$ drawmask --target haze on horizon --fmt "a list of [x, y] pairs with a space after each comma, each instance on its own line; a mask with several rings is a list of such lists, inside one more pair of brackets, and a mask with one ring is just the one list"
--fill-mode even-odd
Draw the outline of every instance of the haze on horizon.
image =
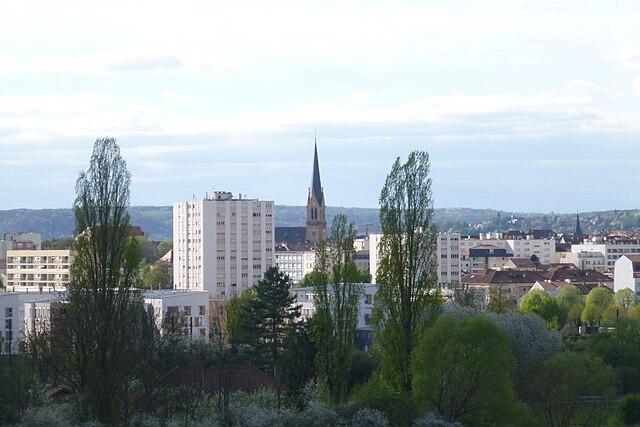
[[566, 212], [639, 208], [640, 185], [640, 2], [564, 1], [499, 0], [414, 2], [306, 1], [243, 2], [72, 1], [43, 2], [27, 1], [6, 3], [0, 16], [0, 189], [0, 209], [69, 207], [73, 201], [75, 178], [87, 164], [96, 137], [117, 136], [133, 178], [132, 205], [168, 205], [218, 188], [287, 205], [304, 205], [311, 175], [314, 134], [317, 130], [321, 173], [328, 206], [377, 207], [379, 191], [395, 157], [404, 156], [412, 149], [427, 149], [431, 156], [436, 206], [488, 208], [525, 212]]

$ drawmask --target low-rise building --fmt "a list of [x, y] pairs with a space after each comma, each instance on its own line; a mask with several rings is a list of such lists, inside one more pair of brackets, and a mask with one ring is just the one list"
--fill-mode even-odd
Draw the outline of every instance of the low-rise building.
[[581, 251], [579, 252], [565, 252], [559, 253], [559, 263], [568, 264], [572, 264], [581, 269], [591, 269], [596, 271], [603, 272], [607, 270], [607, 264], [605, 256], [601, 252], [595, 251]]
[[[8, 292], [0, 292], [0, 333], [2, 345], [0, 353], [16, 353], [20, 351], [20, 344], [35, 331], [49, 330], [55, 326], [56, 317], [53, 313], [62, 311], [68, 295], [65, 287], [16, 286], [14, 291]], [[200, 291], [176, 290], [155, 290], [143, 292], [143, 296], [145, 304], [152, 307], [156, 325], [161, 333], [172, 332], [190, 336], [196, 338], [207, 338], [209, 334], [209, 297], [208, 292]]]
[[293, 283], [297, 284], [303, 279], [305, 275], [313, 271], [315, 264], [315, 252], [312, 245], [308, 243], [280, 243], [275, 248], [275, 264], [281, 272], [287, 274]]
[[[377, 285], [373, 284], [361, 284], [361, 291], [358, 301], [358, 315], [356, 337], [356, 342], [359, 349], [366, 351], [370, 348], [373, 342], [373, 326], [372, 322], [373, 316], [373, 307], [376, 291], [377, 293]], [[296, 296], [296, 304], [300, 305], [301, 320], [305, 320], [309, 319], [315, 314], [316, 308], [315, 303], [316, 289], [313, 287], [305, 287], [301, 288], [294, 288], [290, 290]], [[331, 284], [328, 290], [332, 290]]]
[[462, 279], [462, 284], [469, 288], [484, 293], [484, 303], [488, 304], [490, 300], [491, 291], [499, 291], [509, 299], [516, 303], [525, 294], [530, 290], [534, 283], [546, 281], [545, 277], [540, 272], [534, 271], [511, 270], [509, 269], [497, 270], [489, 269], [481, 273], [465, 275]]
[[476, 274], [488, 269], [500, 269], [504, 267], [507, 262], [514, 256], [504, 248], [499, 246], [486, 244], [487, 245], [480, 245], [469, 249], [469, 266], [471, 274]]
[[16, 286], [65, 286], [69, 284], [69, 273], [73, 255], [71, 250], [68, 249], [64, 250], [11, 250], [7, 251], [6, 276], [6, 288], [10, 289]]

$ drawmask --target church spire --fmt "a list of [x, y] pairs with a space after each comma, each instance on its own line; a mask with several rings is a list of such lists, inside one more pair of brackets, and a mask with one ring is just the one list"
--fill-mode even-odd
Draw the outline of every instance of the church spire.
[[311, 192], [310, 196], [315, 196], [317, 201], [320, 206], [324, 206], [324, 198], [320, 175], [319, 166], [317, 147], [317, 136], [314, 139], [314, 157], [313, 168], [312, 183]]
[[579, 215], [580, 214], [576, 213], [576, 218], [575, 233], [573, 234], [578, 235], [582, 235], [582, 231], [580, 221]]

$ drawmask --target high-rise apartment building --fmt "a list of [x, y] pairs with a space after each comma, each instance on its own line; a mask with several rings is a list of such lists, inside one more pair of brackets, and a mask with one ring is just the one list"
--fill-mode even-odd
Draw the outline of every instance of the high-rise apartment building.
[[230, 192], [215, 192], [213, 198], [207, 197], [200, 201], [183, 202], [173, 203], [173, 230], [174, 288], [178, 289], [201, 290], [208, 291], [213, 298], [225, 299], [237, 295], [260, 279], [268, 268], [274, 265], [274, 202], [239, 197], [234, 199]]

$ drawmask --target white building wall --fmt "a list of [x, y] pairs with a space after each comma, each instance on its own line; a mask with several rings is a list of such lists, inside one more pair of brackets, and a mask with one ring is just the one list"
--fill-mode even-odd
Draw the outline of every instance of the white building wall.
[[640, 255], [640, 243], [594, 243], [587, 242], [571, 246], [571, 252], [593, 251], [600, 252], [606, 259], [607, 268], [612, 269], [615, 267], [615, 261], [624, 255]]
[[229, 193], [216, 193], [216, 198], [193, 202], [179, 202], [174, 204], [174, 285], [175, 289], [206, 290], [215, 298], [226, 299], [238, 294], [258, 281], [269, 267], [274, 266], [274, 234], [273, 201], [260, 201], [253, 199], [232, 199]]
[[640, 279], [634, 277], [633, 264], [630, 259], [623, 255], [615, 261], [614, 278], [614, 291], [616, 292], [622, 289], [628, 288], [634, 291], [640, 297]]

